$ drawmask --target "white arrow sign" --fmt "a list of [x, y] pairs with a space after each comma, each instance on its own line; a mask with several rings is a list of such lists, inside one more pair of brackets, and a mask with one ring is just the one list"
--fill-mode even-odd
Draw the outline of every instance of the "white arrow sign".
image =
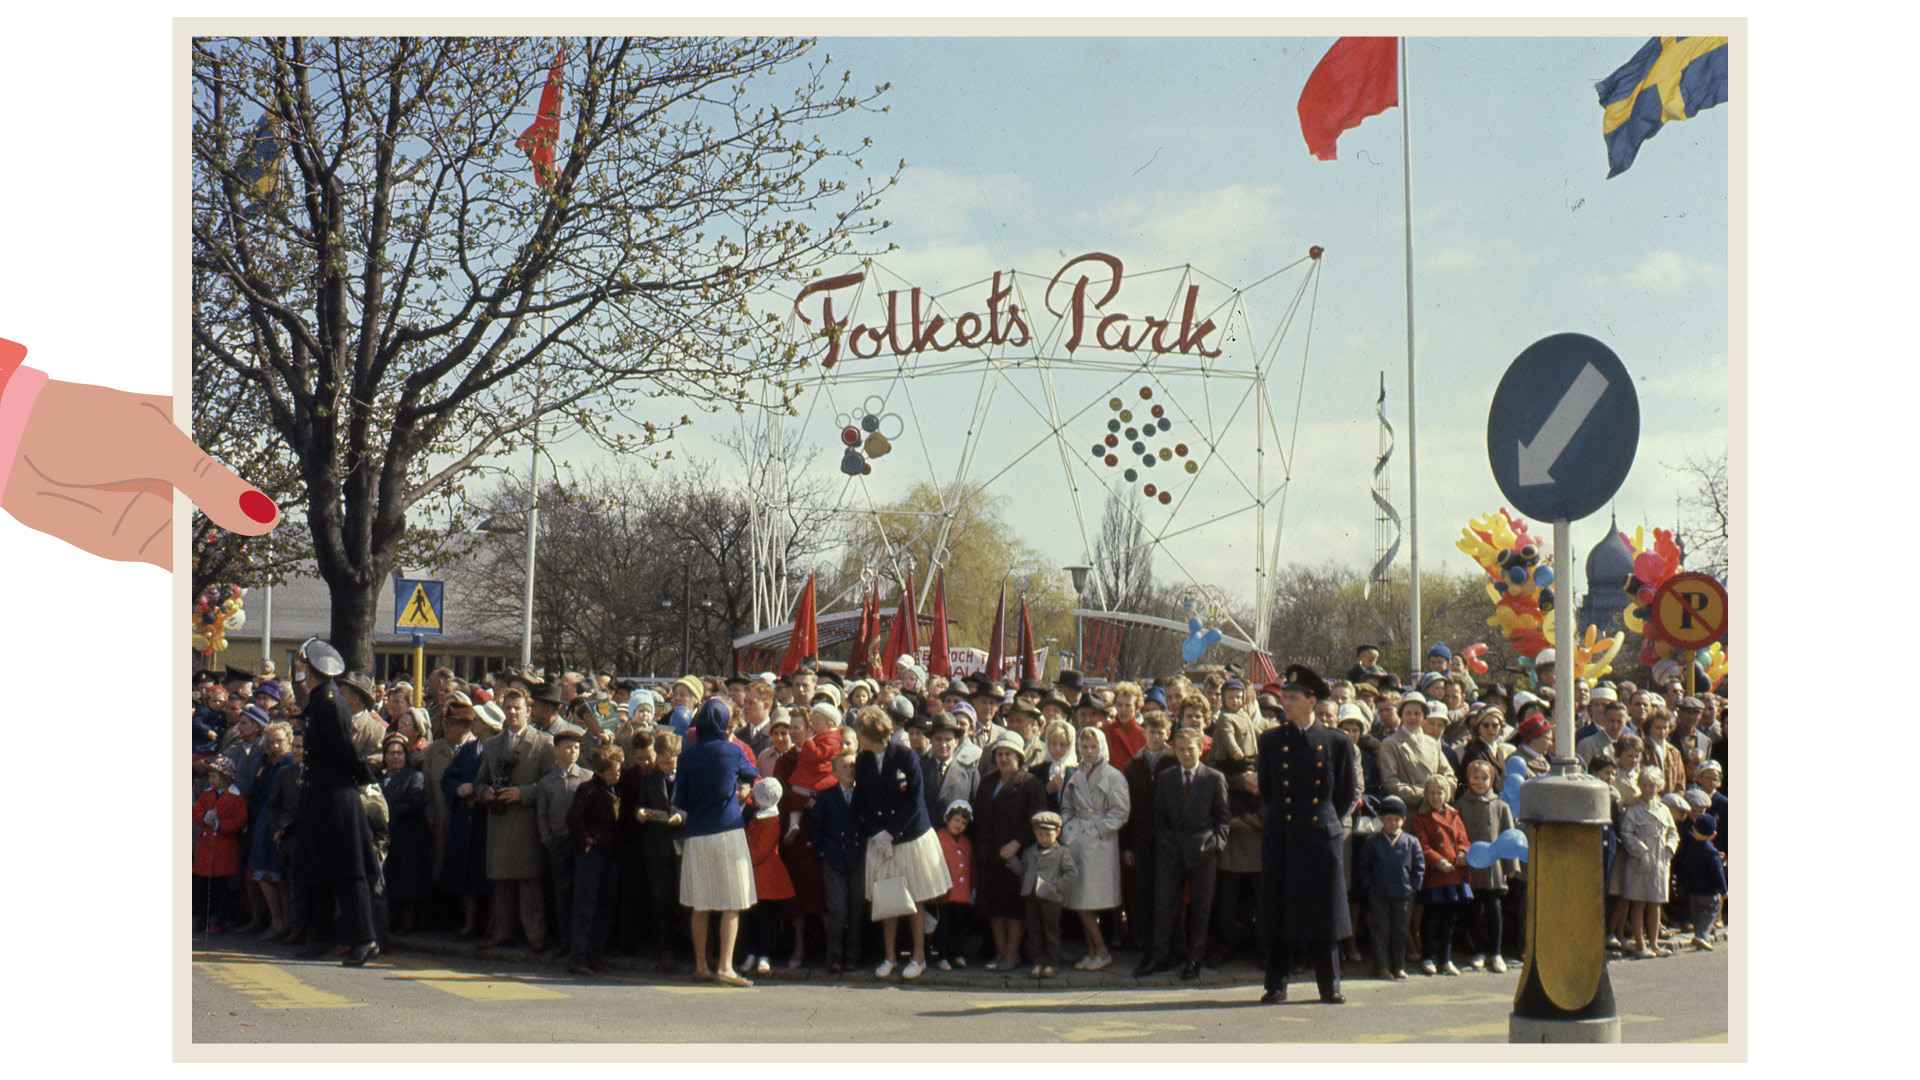
[[1518, 444], [1518, 484], [1523, 487], [1547, 485], [1555, 482], [1550, 472], [1608, 387], [1607, 380], [1592, 363], [1588, 363], [1542, 425], [1531, 444]]

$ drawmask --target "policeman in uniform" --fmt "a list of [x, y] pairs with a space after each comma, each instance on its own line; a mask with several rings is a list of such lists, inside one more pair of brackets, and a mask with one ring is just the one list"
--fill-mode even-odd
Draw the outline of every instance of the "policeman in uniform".
[[1287, 667], [1279, 696], [1285, 721], [1262, 733], [1257, 740], [1257, 784], [1267, 808], [1262, 842], [1261, 915], [1265, 953], [1265, 1005], [1285, 1001], [1291, 946], [1298, 945], [1312, 959], [1322, 1003], [1341, 1004], [1337, 942], [1351, 933], [1342, 860], [1342, 815], [1353, 808], [1358, 795], [1354, 782], [1354, 747], [1345, 735], [1315, 721], [1315, 704], [1331, 695], [1327, 682], [1310, 668], [1297, 664]]
[[350, 947], [344, 966], [361, 966], [378, 952], [374, 923], [373, 890], [380, 887], [377, 859], [370, 861], [375, 870], [370, 878], [368, 856], [374, 842], [359, 790], [367, 775], [367, 766], [352, 742], [352, 718], [356, 710], [334, 683], [347, 667], [339, 652], [322, 640], [310, 639], [301, 647], [306, 689], [303, 786], [294, 831], [298, 838], [298, 858], [293, 862], [294, 885], [307, 891], [311, 924], [316, 940], [308, 951], [315, 956], [327, 949], [328, 941]]

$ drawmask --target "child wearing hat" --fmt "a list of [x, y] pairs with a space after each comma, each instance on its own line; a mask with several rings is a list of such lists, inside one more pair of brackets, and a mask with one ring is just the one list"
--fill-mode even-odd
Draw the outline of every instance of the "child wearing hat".
[[972, 823], [972, 808], [965, 799], [953, 799], [945, 809], [939, 840], [952, 885], [948, 893], [928, 906], [936, 921], [932, 950], [938, 969], [944, 971], [966, 967], [965, 955], [974, 890], [973, 845], [968, 833]]
[[780, 920], [778, 902], [793, 898], [795, 890], [779, 853], [780, 829], [778, 805], [785, 788], [778, 779], [763, 776], [752, 785], [751, 796], [753, 808], [745, 827], [747, 846], [752, 857], [756, 902], [748, 911], [746, 940], [750, 949], [741, 973], [750, 976], [770, 975], [770, 961]]
[[198, 796], [191, 811], [198, 828], [193, 856], [193, 927], [208, 933], [225, 933], [235, 909], [235, 888], [244, 865], [241, 836], [247, 822], [247, 806], [234, 782], [235, 765], [225, 757], [213, 757], [207, 761], [208, 788]]
[[1011, 866], [1021, 878], [1021, 894], [1025, 898], [1028, 935], [1033, 939], [1035, 963], [1030, 973], [1036, 977], [1053, 977], [1060, 962], [1060, 928], [1063, 887], [1077, 879], [1078, 869], [1070, 851], [1058, 841], [1063, 821], [1054, 811], [1041, 811], [1030, 818], [1036, 843], [1016, 853]]
[[1360, 851], [1357, 877], [1369, 897], [1369, 931], [1374, 962], [1374, 975], [1380, 979], [1407, 979], [1404, 965], [1413, 896], [1422, 886], [1425, 870], [1425, 855], [1419, 840], [1403, 830], [1408, 808], [1398, 796], [1388, 796], [1380, 801], [1378, 812], [1381, 830], [1367, 837]]
[[1722, 898], [1727, 890], [1723, 857], [1713, 843], [1718, 825], [1713, 815], [1703, 811], [1692, 817], [1688, 838], [1684, 840], [1674, 860], [1675, 878], [1688, 899], [1693, 930], [1689, 947], [1698, 950], [1712, 950], [1711, 937], [1719, 912]]

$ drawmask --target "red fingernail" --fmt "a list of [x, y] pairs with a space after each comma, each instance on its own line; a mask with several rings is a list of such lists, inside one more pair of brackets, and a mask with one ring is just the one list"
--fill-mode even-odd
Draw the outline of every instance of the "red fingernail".
[[242, 511], [255, 521], [263, 523], [274, 520], [278, 513], [277, 507], [271, 499], [258, 491], [250, 490], [240, 495], [239, 504]]

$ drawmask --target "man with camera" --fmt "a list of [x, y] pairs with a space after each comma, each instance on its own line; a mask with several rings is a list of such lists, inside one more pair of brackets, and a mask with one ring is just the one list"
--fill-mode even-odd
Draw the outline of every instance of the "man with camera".
[[530, 725], [531, 707], [526, 693], [517, 688], [506, 691], [499, 700], [506, 719], [502, 731], [486, 742], [482, 754], [474, 804], [488, 812], [486, 835], [486, 876], [494, 882], [493, 927], [482, 948], [502, 947], [513, 942], [516, 910], [530, 946], [537, 952], [546, 949], [546, 923], [542, 881], [548, 862], [538, 837], [537, 795], [538, 780], [556, 767], [552, 737]]

